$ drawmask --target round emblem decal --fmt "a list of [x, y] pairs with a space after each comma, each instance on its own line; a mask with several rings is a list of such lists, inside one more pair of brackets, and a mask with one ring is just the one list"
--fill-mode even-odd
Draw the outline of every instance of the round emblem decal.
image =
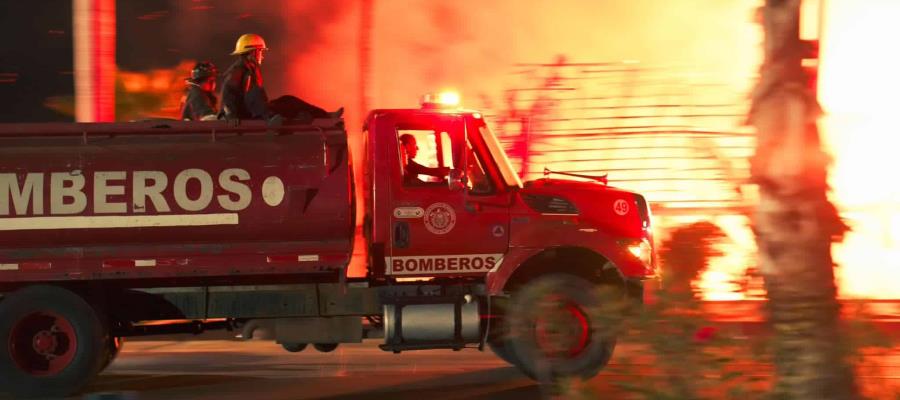
[[629, 205], [626, 201], [622, 199], [619, 199], [614, 202], [613, 207], [614, 210], [617, 215], [623, 216], [629, 212]]
[[452, 230], [456, 222], [456, 215], [454, 209], [448, 204], [440, 202], [432, 204], [425, 210], [424, 221], [426, 229], [430, 232], [439, 235], [444, 234]]

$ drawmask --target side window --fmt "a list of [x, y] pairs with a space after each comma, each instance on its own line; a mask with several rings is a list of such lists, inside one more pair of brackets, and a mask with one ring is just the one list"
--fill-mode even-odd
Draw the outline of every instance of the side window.
[[454, 168], [453, 148], [450, 136], [447, 132], [441, 132], [440, 137], [441, 151], [442, 155], [441, 159], [443, 162], [442, 166], [452, 169]]
[[486, 172], [484, 164], [475, 151], [473, 151], [471, 142], [467, 141], [466, 151], [467, 155], [466, 160], [466, 175], [468, 179], [467, 186], [471, 194], [489, 194], [493, 192], [493, 186]]
[[403, 183], [407, 186], [437, 185], [445, 183], [447, 174], [453, 167], [453, 161], [450, 137], [447, 132], [437, 132], [433, 130], [407, 129], [401, 129], [397, 130], [398, 138], [400, 161], [403, 173]]

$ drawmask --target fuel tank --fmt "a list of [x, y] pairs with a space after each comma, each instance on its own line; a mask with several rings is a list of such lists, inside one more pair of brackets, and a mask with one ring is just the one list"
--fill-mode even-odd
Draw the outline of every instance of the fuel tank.
[[222, 122], [185, 122], [179, 121], [103, 124], [32, 124], [0, 125], [0, 280], [62, 279], [148, 277], [171, 274], [212, 276], [291, 272], [333, 268], [348, 262], [353, 232], [353, 203], [346, 134], [341, 120], [329, 120], [322, 124], [285, 124], [274, 128], [261, 121], [247, 121], [234, 128]]

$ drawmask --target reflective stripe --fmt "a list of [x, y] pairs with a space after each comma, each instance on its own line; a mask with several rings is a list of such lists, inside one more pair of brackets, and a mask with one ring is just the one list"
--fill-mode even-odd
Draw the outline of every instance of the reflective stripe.
[[104, 216], [39, 217], [0, 218], [0, 231], [34, 230], [71, 229], [92, 229], [115, 228], [148, 227], [199, 226], [222, 225], [235, 225], [239, 223], [238, 213], [219, 213], [215, 214], [154, 215]]
[[19, 264], [0, 264], [0, 271], [11, 271], [18, 270], [19, 268]]
[[23, 262], [19, 264], [19, 270], [46, 270], [51, 268], [51, 262]]
[[135, 260], [104, 260], [102, 264], [102, 268], [129, 268], [135, 266]]
[[320, 256], [315, 254], [311, 255], [275, 255], [267, 256], [267, 263], [285, 263], [308, 262], [316, 262], [320, 261]]

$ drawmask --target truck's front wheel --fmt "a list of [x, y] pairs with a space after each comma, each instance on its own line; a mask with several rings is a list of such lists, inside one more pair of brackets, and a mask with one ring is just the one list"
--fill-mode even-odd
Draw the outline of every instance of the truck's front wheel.
[[488, 345], [494, 354], [504, 361], [512, 365], [517, 366], [519, 362], [518, 361], [512, 351], [511, 347], [507, 345], [505, 340], [492, 340], [488, 339]]
[[595, 375], [609, 362], [616, 344], [615, 327], [616, 318], [603, 314], [602, 288], [576, 276], [561, 274], [553, 274], [540, 277], [525, 285], [513, 295], [508, 314], [509, 337], [505, 344], [511, 351], [519, 368], [526, 374], [534, 379], [545, 380], [563, 376], [574, 376], [589, 378]]
[[507, 298], [495, 297], [490, 304], [492, 318], [490, 321], [490, 328], [487, 339], [487, 344], [494, 354], [504, 361], [514, 366], [518, 364], [518, 361], [513, 353], [511, 346], [507, 343], [509, 339], [509, 330], [507, 316], [509, 303]]
[[15, 397], [61, 397], [77, 392], [99, 372], [104, 361], [108, 360], [107, 333], [104, 325], [93, 308], [81, 297], [68, 290], [51, 286], [33, 286], [13, 293], [0, 303], [0, 345], [5, 347], [0, 353], [0, 392], [9, 392]]

